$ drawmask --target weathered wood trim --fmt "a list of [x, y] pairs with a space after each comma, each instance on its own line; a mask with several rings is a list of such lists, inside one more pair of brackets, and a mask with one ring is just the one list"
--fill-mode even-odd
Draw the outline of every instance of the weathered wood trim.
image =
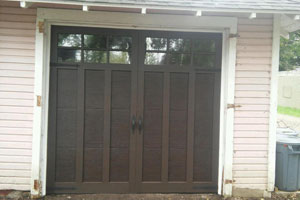
[[[223, 158], [225, 160], [219, 160], [219, 162], [225, 164], [222, 172], [223, 176], [222, 185], [223, 183], [223, 190], [222, 194], [225, 196], [232, 196], [232, 189], [233, 177], [232, 173], [233, 163], [233, 143], [234, 121], [234, 108], [227, 108], [227, 104], [234, 104], [235, 84], [235, 74], [236, 56], [236, 52], [237, 38], [229, 38], [230, 34], [237, 34], [237, 26], [233, 29], [226, 30], [226, 31], [223, 35], [223, 53], [221, 86], [221, 96], [220, 109], [221, 113], [220, 128], [220, 133], [224, 132], [225, 133], [220, 135], [220, 154], [219, 159]], [[225, 155], [220, 156], [222, 152]], [[219, 174], [219, 176], [219, 181], [221, 178]], [[222, 110], [224, 112], [222, 115]], [[221, 172], [218, 173], [221, 174]]]
[[[37, 96], [41, 96], [41, 106], [34, 105], [33, 135], [32, 144], [32, 164], [31, 187], [31, 196], [34, 198], [42, 196], [46, 193], [46, 182], [47, 150], [47, 143], [48, 121], [48, 110], [49, 88], [49, 81], [50, 69], [49, 65], [50, 55], [50, 45], [46, 42], [50, 42], [50, 34], [45, 34], [45, 32], [51, 32], [50, 25], [45, 23], [45, 20], [37, 16], [36, 25], [35, 57], [35, 68], [34, 91], [34, 97], [36, 100]], [[41, 33], [39, 28], [39, 24], [43, 21], [45, 30]], [[35, 183], [37, 180], [39, 184], [39, 187], [35, 187]]]

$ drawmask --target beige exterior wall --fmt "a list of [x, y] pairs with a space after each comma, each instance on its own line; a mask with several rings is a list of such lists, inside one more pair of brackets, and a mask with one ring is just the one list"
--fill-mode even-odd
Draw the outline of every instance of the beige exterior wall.
[[16, 3], [10, 3], [0, 2], [0, 190], [5, 189], [28, 190], [30, 181], [31, 171], [31, 149], [33, 118], [33, 100], [34, 78], [34, 64], [35, 28], [36, 10], [32, 9], [22, 9], [15, 7]]
[[[31, 145], [33, 110], [34, 54], [34, 43], [36, 8], [23, 9], [19, 8], [19, 4], [15, 2], [0, 2], [0, 113], [0, 189], [12, 189], [29, 190], [31, 154]], [[258, 19], [250, 20], [246, 17], [239, 17], [238, 31], [241, 37], [238, 39], [237, 46], [236, 87], [235, 102], [243, 107], [237, 108], [235, 113], [233, 175], [233, 184], [234, 188], [250, 188], [264, 190], [267, 188], [268, 151], [268, 134], [270, 90], [270, 79], [272, 44], [272, 16], [262, 16], [258, 15]]]
[[252, 20], [245, 18], [239, 18], [238, 25], [238, 32], [240, 36], [237, 43], [236, 82], [235, 103], [242, 106], [236, 109], [235, 113], [234, 128], [234, 147], [233, 170], [233, 192], [235, 188], [247, 188], [265, 190], [267, 189], [268, 175], [268, 143], [270, 92], [270, 79], [272, 59], [272, 36], [273, 22], [272, 15], [268, 16], [262, 16]]
[[293, 72], [295, 73], [289, 72], [281, 72], [279, 73], [278, 84], [278, 105], [288, 107], [296, 108], [300, 109], [300, 72]]

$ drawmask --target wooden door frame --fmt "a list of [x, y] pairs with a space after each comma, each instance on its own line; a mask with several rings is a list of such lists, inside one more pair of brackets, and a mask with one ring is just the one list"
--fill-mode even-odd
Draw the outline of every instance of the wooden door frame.
[[34, 114], [32, 157], [31, 192], [32, 197], [36, 198], [46, 195], [47, 140], [48, 130], [48, 113], [49, 91], [50, 57], [50, 49], [51, 25], [77, 26], [125, 29], [148, 30], [180, 31], [191, 32], [218, 32], [223, 34], [222, 49], [221, 93], [220, 104], [220, 124], [219, 147], [218, 191], [219, 195], [231, 196], [232, 192], [232, 171], [233, 149], [233, 135], [234, 109], [227, 109], [227, 104], [234, 104], [235, 76], [236, 50], [236, 37], [230, 37], [237, 33], [237, 18], [233, 17], [225, 17], [205, 16], [199, 17], [193, 16], [152, 14], [146, 15], [142, 15], [138, 13], [102, 12], [97, 11], [85, 12], [77, 10], [57, 9], [37, 8], [36, 30], [35, 51]]

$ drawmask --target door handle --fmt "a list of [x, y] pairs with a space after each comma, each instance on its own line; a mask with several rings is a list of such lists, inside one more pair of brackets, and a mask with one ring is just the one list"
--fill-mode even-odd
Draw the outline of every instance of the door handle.
[[[133, 115], [132, 120], [131, 127], [133, 131], [135, 130], [136, 124], [136, 117], [134, 116]], [[134, 133], [135, 132], [133, 132], [133, 133]]]
[[139, 132], [141, 135], [141, 133], [143, 126], [142, 117], [139, 117], [138, 124]]

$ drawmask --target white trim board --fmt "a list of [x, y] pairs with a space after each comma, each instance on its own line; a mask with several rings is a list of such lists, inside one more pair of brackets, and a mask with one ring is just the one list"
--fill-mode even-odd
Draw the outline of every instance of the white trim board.
[[[34, 129], [33, 133], [32, 168], [31, 193], [32, 197], [40, 197], [46, 195], [46, 178], [47, 156], [48, 109], [50, 56], [50, 37], [52, 25], [77, 26], [125, 29], [152, 30], [177, 31], [200, 32], [218, 32], [223, 33], [222, 66], [221, 89], [220, 116], [220, 134], [218, 188], [218, 193], [227, 196], [231, 196], [232, 190], [232, 185], [228, 179], [232, 181], [233, 133], [233, 119], [234, 121], [233, 109], [227, 110], [227, 104], [234, 104], [234, 89], [235, 81], [234, 77], [236, 56], [236, 38], [229, 38], [229, 34], [237, 34], [237, 18], [231, 17], [205, 17], [161, 15], [144, 15], [133, 13], [101, 12], [93, 11], [89, 12], [85, 12], [74, 10], [52, 9], [38, 8], [37, 12], [35, 68], [35, 103], [38, 96], [42, 96], [42, 102], [41, 107], [34, 105]], [[44, 33], [39, 33], [39, 26], [40, 22], [44, 23]]]
[[280, 40], [280, 15], [274, 15], [273, 18], [273, 30], [272, 53], [272, 61], [271, 76], [270, 103], [269, 125], [268, 152], [268, 191], [270, 192], [274, 191], [275, 179], [275, 164], [276, 154], [275, 156], [276, 150], [276, 139], [277, 117], [277, 92], [278, 80], [279, 62]]

